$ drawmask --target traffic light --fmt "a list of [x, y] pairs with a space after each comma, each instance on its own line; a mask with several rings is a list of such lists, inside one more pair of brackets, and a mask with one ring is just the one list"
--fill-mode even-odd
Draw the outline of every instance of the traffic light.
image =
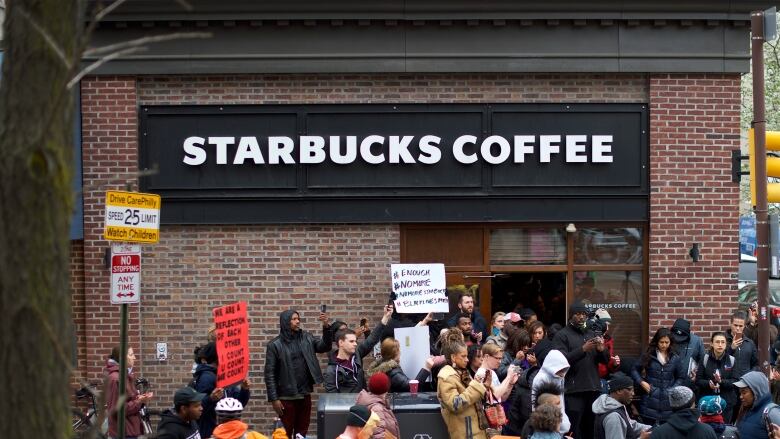
[[[756, 205], [755, 156], [754, 130], [751, 127], [748, 134], [749, 146], [749, 156], [750, 176], [751, 196], [752, 206]], [[766, 161], [767, 177], [780, 178], [780, 157], [767, 156]], [[766, 131], [766, 140], [765, 142], [767, 151], [780, 151], [780, 132], [776, 131]], [[780, 183], [767, 183], [767, 198], [769, 203], [780, 203]]]

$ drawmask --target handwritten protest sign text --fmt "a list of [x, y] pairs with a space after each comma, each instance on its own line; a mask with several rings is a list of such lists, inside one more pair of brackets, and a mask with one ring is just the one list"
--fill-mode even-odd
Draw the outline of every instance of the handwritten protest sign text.
[[391, 264], [391, 276], [392, 290], [396, 296], [394, 304], [397, 311], [403, 313], [448, 312], [449, 306], [446, 291], [445, 271], [443, 264]]
[[219, 360], [217, 375], [217, 387], [226, 387], [243, 381], [247, 376], [249, 365], [249, 355], [248, 342], [249, 326], [247, 318], [246, 302], [238, 302], [222, 307], [213, 309], [213, 315], [216, 328], [216, 341]]

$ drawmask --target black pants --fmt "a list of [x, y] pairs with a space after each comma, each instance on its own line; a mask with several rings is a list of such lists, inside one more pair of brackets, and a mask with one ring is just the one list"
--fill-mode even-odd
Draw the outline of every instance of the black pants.
[[597, 391], [587, 391], [587, 392], [565, 393], [565, 405], [566, 413], [571, 423], [571, 430], [574, 434], [574, 438], [589, 438], [593, 436], [594, 430], [594, 415], [592, 411], [592, 404], [601, 393]]

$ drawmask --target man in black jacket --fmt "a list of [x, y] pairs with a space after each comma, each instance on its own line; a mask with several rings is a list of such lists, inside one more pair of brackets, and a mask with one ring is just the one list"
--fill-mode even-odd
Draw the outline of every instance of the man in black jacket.
[[726, 353], [733, 356], [735, 360], [733, 375], [735, 379], [739, 379], [746, 373], [753, 370], [758, 370], [757, 349], [755, 343], [744, 335], [747, 315], [744, 311], [739, 310], [733, 313], [730, 322], [730, 327], [726, 332], [727, 348]]
[[196, 392], [192, 387], [184, 387], [176, 391], [174, 395], [174, 410], [169, 409], [161, 414], [161, 420], [158, 426], [156, 439], [199, 439], [200, 437], [197, 421], [200, 417], [202, 413], [201, 401], [208, 395]]
[[331, 357], [324, 375], [324, 385], [327, 393], [358, 393], [366, 388], [366, 382], [363, 369], [362, 358], [366, 356], [380, 340], [381, 336], [393, 313], [393, 305], [385, 305], [384, 314], [381, 321], [377, 326], [363, 342], [358, 344], [355, 332], [350, 329], [344, 329], [338, 332], [337, 337], [338, 350], [335, 356]]
[[594, 417], [592, 410], [592, 404], [600, 394], [601, 388], [598, 372], [598, 363], [607, 364], [609, 360], [609, 355], [605, 348], [603, 339], [587, 328], [587, 308], [580, 302], [571, 305], [569, 309], [569, 322], [566, 327], [557, 332], [553, 340], [553, 347], [563, 353], [571, 366], [565, 378], [565, 409], [571, 423], [574, 436], [579, 438], [588, 437], [593, 433]]
[[319, 319], [323, 326], [323, 338], [316, 338], [310, 333], [301, 329], [299, 313], [291, 309], [280, 313], [280, 333], [267, 346], [264, 372], [268, 398], [276, 413], [280, 417], [288, 436], [294, 437], [295, 432], [305, 436], [308, 430], [311, 414], [311, 395], [314, 384], [321, 384], [323, 379], [316, 353], [324, 353], [330, 350], [332, 342], [332, 335], [328, 328], [328, 321], [326, 313], [320, 313]]

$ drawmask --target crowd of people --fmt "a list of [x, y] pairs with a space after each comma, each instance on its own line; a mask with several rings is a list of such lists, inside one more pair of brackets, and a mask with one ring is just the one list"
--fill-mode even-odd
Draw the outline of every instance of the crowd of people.
[[[640, 357], [625, 362], [614, 349], [609, 312], [576, 303], [569, 306], [567, 326], [543, 324], [529, 308], [520, 312], [496, 313], [488, 323], [475, 308], [473, 297], [463, 293], [458, 300], [458, 311], [446, 319], [435, 320], [433, 315], [398, 314], [390, 303], [385, 306], [382, 318], [372, 330], [364, 321], [356, 330], [339, 321], [332, 324], [325, 313], [320, 313], [321, 337], [302, 329], [300, 314], [290, 309], [280, 314], [279, 334], [266, 345], [264, 374], [268, 400], [280, 421], [280, 437], [305, 438], [311, 421], [311, 395], [320, 383], [328, 393], [355, 393], [355, 404], [348, 413], [347, 427], [338, 439], [395, 439], [402, 429], [389, 404], [387, 393], [416, 391], [437, 393], [443, 419], [451, 438], [486, 439], [500, 434], [536, 439], [559, 438], [780, 438], [780, 372], [773, 367], [769, 378], [759, 370], [755, 309], [734, 312], [725, 331], [710, 334], [707, 350], [701, 337], [692, 332], [690, 321], [680, 318], [669, 328], [658, 328]], [[217, 352], [212, 340], [197, 349], [192, 382], [174, 394], [174, 407], [164, 413], [156, 434], [163, 439], [263, 437], [241, 422], [240, 416], [250, 397], [250, 380], [228, 388], [216, 388]], [[393, 330], [411, 326], [426, 326], [430, 334], [430, 356], [413, 378], [401, 369], [401, 350]], [[132, 373], [128, 375], [125, 431], [128, 438], [141, 436], [137, 410], [155, 395], [133, 392]], [[110, 436], [117, 437], [118, 347], [106, 362]], [[327, 354], [327, 366], [323, 374], [317, 354]], [[127, 365], [132, 369], [135, 358], [131, 348], [127, 353]], [[773, 347], [772, 357], [780, 364], [778, 341]], [[374, 351], [375, 357], [363, 362]]]

